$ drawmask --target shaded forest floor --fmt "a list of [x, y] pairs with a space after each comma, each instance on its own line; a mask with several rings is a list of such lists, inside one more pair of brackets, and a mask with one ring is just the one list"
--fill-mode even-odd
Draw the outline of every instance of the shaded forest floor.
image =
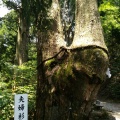
[[113, 102], [109, 101], [101, 101], [102, 106], [103, 104], [103, 109], [107, 110], [113, 117], [115, 117], [116, 120], [120, 120], [120, 103]]
[[[120, 120], [120, 100], [114, 100], [109, 98], [111, 97], [106, 97], [105, 95], [101, 96], [101, 93], [100, 93], [97, 98], [99, 101], [100, 99], [100, 104], [102, 105], [104, 110], [105, 110], [111, 115], [116, 119], [114, 120]], [[105, 89], [104, 88], [104, 90], [105, 90]]]

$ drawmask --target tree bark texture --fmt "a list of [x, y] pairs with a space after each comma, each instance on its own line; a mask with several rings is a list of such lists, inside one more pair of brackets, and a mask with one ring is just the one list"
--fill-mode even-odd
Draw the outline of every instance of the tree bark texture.
[[91, 46], [95, 46], [103, 48], [105, 50], [107, 50], [107, 48], [104, 42], [104, 39], [101, 25], [99, 12], [98, 11], [97, 0], [76, 0], [76, 4], [75, 19], [75, 33], [74, 37], [73, 42], [69, 48], [69, 49], [73, 49], [78, 47], [78, 48], [82, 47]]
[[[44, 108], [45, 103], [44, 100], [45, 102], [45, 98], [44, 95], [45, 97], [44, 87], [45, 83], [44, 82], [44, 71], [43, 64], [40, 64], [42, 65], [38, 68], [37, 73], [37, 84], [36, 99], [36, 120], [44, 120], [44, 113], [45, 109]], [[42, 60], [43, 56], [42, 58], [43, 53], [42, 52], [41, 39], [42, 38], [38, 37], [37, 50], [37, 62], [38, 64], [42, 63]]]
[[24, 16], [23, 18], [23, 13], [22, 12], [24, 11], [20, 10], [19, 16], [19, 20], [18, 33], [17, 39], [16, 50], [16, 62], [18, 65], [22, 65], [25, 61], [26, 63], [28, 59], [28, 41], [29, 31], [29, 27], [25, 18]]
[[[89, 120], [90, 115], [92, 111], [92, 105], [96, 98], [96, 96], [101, 84], [105, 79], [105, 75], [108, 65], [108, 57], [107, 48], [105, 44], [100, 21], [99, 14], [97, 8], [97, 4], [96, 0], [76, 0], [75, 23], [75, 33], [73, 41], [69, 47], [67, 46], [63, 32], [60, 15], [60, 9], [59, 4], [57, 0], [53, 0], [52, 3], [51, 9], [49, 10], [51, 19], [53, 19], [51, 26], [51, 30], [48, 30], [47, 33], [46, 37], [42, 37], [43, 41], [43, 51], [44, 51], [42, 64], [38, 65], [38, 70], [39, 74], [42, 74], [39, 71], [40, 65], [44, 65], [45, 74], [45, 78], [40, 81], [40, 86], [45, 86], [39, 89], [42, 94], [38, 92], [39, 95], [41, 95], [41, 101], [36, 101], [42, 105], [37, 108], [41, 111], [40, 116], [43, 116], [43, 118], [37, 118], [37, 120]], [[44, 112], [42, 111], [44, 106]]]
[[[48, 115], [50, 120], [57, 120], [55, 119], [64, 120], [88, 120], [90, 116], [90, 114], [92, 110], [92, 105], [96, 98], [96, 95], [102, 82], [104, 81], [105, 73], [107, 68], [108, 62], [108, 57], [106, 53], [102, 50], [98, 48], [91, 48], [87, 49], [77, 49], [66, 51], [65, 50], [63, 54], [60, 58], [60, 56], [52, 61], [45, 64], [47, 65], [49, 64], [49, 69], [47, 69], [46, 74], [49, 83], [48, 84], [48, 89], [49, 95], [47, 96], [45, 104], [46, 108], [46, 114], [48, 118]], [[48, 119], [47, 117], [46, 120]]]

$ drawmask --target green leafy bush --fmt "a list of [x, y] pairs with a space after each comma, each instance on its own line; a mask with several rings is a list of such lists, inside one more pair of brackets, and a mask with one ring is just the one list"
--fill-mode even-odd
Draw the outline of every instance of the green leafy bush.
[[28, 101], [29, 118], [33, 117], [34, 116], [35, 106], [36, 87], [36, 62], [33, 61], [31, 62], [26, 63], [21, 66], [12, 65], [12, 64], [6, 62], [4, 63], [4, 67], [1, 72], [0, 75], [1, 76], [0, 83], [0, 120], [9, 120], [9, 119], [14, 117], [14, 95], [17, 94], [21, 94], [25, 93], [28, 94]]
[[117, 82], [110, 84], [109, 88], [110, 94], [109, 96], [113, 99], [118, 100], [120, 100], [120, 81], [118, 82]]

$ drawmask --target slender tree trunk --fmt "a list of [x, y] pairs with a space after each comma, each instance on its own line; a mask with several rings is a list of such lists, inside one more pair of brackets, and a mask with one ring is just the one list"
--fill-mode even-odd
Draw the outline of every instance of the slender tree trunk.
[[36, 99], [36, 120], [44, 120], [45, 114], [45, 99], [46, 101], [45, 96], [46, 96], [45, 91], [46, 82], [45, 81], [45, 77], [44, 64], [42, 64], [43, 58], [43, 46], [42, 46], [44, 36], [43, 38], [44, 33], [43, 35], [39, 30], [38, 34], [37, 49], [37, 67], [38, 65], [37, 70], [37, 84]]
[[25, 17], [23, 17], [22, 12], [22, 10], [20, 10], [19, 19], [18, 34], [16, 48], [16, 62], [18, 65], [22, 65], [25, 61], [26, 63], [28, 59], [28, 41], [29, 31], [29, 27], [26, 21]]
[[[45, 78], [40, 81], [42, 84], [38, 87], [41, 88], [38, 92], [38, 97], [41, 98], [40, 105], [36, 108], [40, 110], [39, 116], [45, 116], [37, 118], [37, 120], [89, 120], [90, 115], [92, 110], [92, 105], [96, 98], [96, 96], [101, 84], [105, 79], [105, 75], [108, 65], [108, 61], [107, 48], [105, 44], [100, 21], [99, 14], [97, 8], [97, 4], [96, 0], [75, 0], [76, 7], [75, 16], [75, 33], [73, 41], [68, 47], [65, 40], [65, 36], [63, 33], [60, 15], [60, 9], [59, 5], [58, 0], [53, 0], [52, 3], [51, 9], [49, 10], [50, 18], [53, 19], [51, 26], [51, 29], [47, 31], [47, 35], [44, 33], [42, 34], [47, 36], [42, 38], [44, 38], [44, 41], [42, 45], [44, 53], [43, 56], [43, 62], [41, 62], [44, 67], [45, 73], [40, 72], [40, 67], [38, 71], [40, 75], [45, 74]], [[38, 78], [39, 81], [41, 77]], [[45, 81], [42, 83], [44, 79]]]

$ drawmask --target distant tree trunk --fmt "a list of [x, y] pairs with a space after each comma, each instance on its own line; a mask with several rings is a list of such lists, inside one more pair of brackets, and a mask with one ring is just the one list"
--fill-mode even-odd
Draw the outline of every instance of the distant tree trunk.
[[16, 62], [18, 65], [22, 65], [25, 61], [26, 63], [28, 59], [28, 41], [29, 31], [29, 27], [27, 21], [22, 12], [24, 12], [20, 9], [19, 15], [19, 19], [18, 32], [17, 40], [16, 49]]
[[[38, 80], [40, 81], [38, 95], [42, 99], [39, 99], [40, 105], [36, 108], [38, 108], [37, 112], [40, 111], [39, 116], [43, 116], [36, 119], [38, 120], [89, 120], [90, 114], [92, 110], [92, 105], [96, 98], [96, 96], [101, 84], [105, 79], [105, 75], [108, 65], [108, 61], [107, 48], [104, 42], [104, 40], [100, 21], [99, 14], [97, 8], [97, 4], [96, 0], [75, 0], [76, 7], [75, 14], [75, 31], [72, 42], [68, 45], [66, 40], [65, 42], [65, 36], [63, 31], [62, 26], [60, 15], [60, 9], [59, 4], [57, 0], [53, 0], [52, 3], [51, 9], [49, 10], [50, 18], [53, 20], [51, 25], [51, 29], [45, 33], [41, 34], [45, 37], [42, 37], [43, 43], [42, 42], [43, 57], [42, 61], [38, 60], [40, 64], [38, 64], [38, 74], [42, 76], [43, 73], [44, 78], [39, 77]], [[40, 72], [42, 67], [44, 68], [45, 72]], [[45, 66], [40, 67], [43, 65]]]
[[39, 67], [39, 64], [40, 66], [39, 68], [38, 66], [37, 74], [37, 86], [36, 101], [36, 120], [40, 120], [39, 119], [43, 120], [44, 118], [44, 112], [43, 114], [44, 110], [44, 103], [45, 105], [44, 100], [44, 94], [42, 94], [44, 89], [44, 73], [42, 61], [43, 61], [43, 56], [42, 58], [43, 54], [42, 51], [41, 40], [42, 36], [40, 34], [39, 36], [41, 37], [38, 37], [37, 48], [37, 61]]

